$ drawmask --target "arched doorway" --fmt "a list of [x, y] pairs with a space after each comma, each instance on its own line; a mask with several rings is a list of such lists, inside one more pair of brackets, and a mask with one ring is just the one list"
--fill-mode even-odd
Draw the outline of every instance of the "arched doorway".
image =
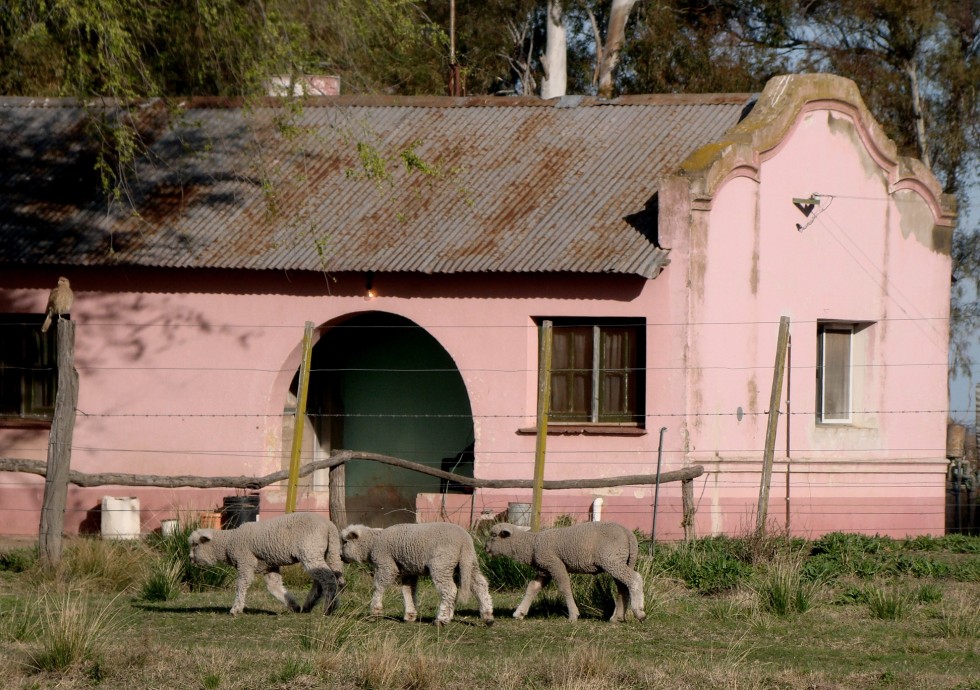
[[[442, 345], [426, 330], [406, 318], [383, 312], [366, 312], [338, 322], [325, 331], [313, 349], [307, 410], [316, 439], [316, 449], [321, 455], [340, 448], [386, 454], [472, 477], [474, 429], [468, 393], [455, 363]], [[353, 461], [346, 466], [347, 522], [381, 526], [414, 521], [415, 498], [418, 493], [437, 493], [445, 488], [437, 477], [367, 461]], [[314, 486], [326, 489], [326, 477], [314, 477]]]

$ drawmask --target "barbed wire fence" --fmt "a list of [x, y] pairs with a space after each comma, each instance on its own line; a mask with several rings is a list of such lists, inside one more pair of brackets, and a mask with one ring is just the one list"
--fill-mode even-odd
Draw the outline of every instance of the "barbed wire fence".
[[[936, 489], [920, 468], [875, 475], [875, 463], [911, 463], [946, 457], [946, 447], [886, 447], [856, 443], [830, 450], [813, 448], [798, 441], [780, 449], [774, 469], [777, 479], [788, 471], [787, 457], [796, 466], [820, 466], [804, 482], [817, 491], [860, 488], [870, 493], [865, 519], [878, 515], [913, 532], [923, 518], [937, 519], [896, 504], [894, 497], [910, 491]], [[182, 447], [173, 439], [167, 446], [73, 443], [70, 452], [89, 457], [157, 457], [159, 467], [184, 466], [189, 460], [199, 465], [202, 479], [214, 475], [213, 467], [240, 460], [267, 467], [282, 466], [282, 454], [256, 447]], [[764, 447], [683, 449], [663, 448], [667, 468], [701, 463], [705, 464], [694, 491], [702, 497], [711, 483], [712, 491], [744, 493], [758, 486], [759, 463]], [[649, 443], [640, 453], [618, 441], [609, 441], [603, 449], [575, 450], [566, 447], [548, 450], [549, 468], [594, 468], [600, 455], [605, 466], [615, 466], [622, 475], [640, 475], [651, 466]], [[135, 420], [204, 420], [219, 425], [230, 420], [253, 420], [259, 425], [269, 425], [290, 415], [256, 411], [199, 412], [184, 410], [129, 412], [87, 410], [80, 406], [75, 410], [81, 423], [123, 424]], [[436, 419], [467, 418], [479, 425], [494, 421], [511, 422], [518, 429], [529, 420], [527, 409], [474, 413], [335, 413], [312, 411], [305, 415], [312, 420], [407, 420], [424, 425]], [[210, 372], [250, 375], [290, 374], [293, 370], [256, 367], [195, 367], [142, 365], [122, 366], [76, 363], [84, 387], [85, 376], [124, 375], [138, 371], [162, 378], [179, 374], [195, 376]], [[649, 432], [662, 424], [685, 423], [741, 417], [756, 418], [769, 414], [763, 410], [699, 410], [660, 409], [642, 411], [639, 427]], [[435, 369], [385, 368], [317, 368], [310, 373], [342, 375], [366, 371], [392, 377], [404, 374], [457, 373], [461, 376], [488, 375], [532, 376], [535, 370], [517, 368]], [[664, 361], [634, 368], [632, 372], [647, 379], [675, 373], [770, 370], [769, 364], [729, 362], [703, 366]], [[793, 511], [804, 521], [817, 512], [854, 521], [863, 519], [853, 501], [799, 497]], [[961, 415], [966, 410], [934, 409], [871, 409], [854, 409], [855, 414], [899, 417], [913, 425], [922, 420]], [[0, 491], [35, 495], [40, 484], [26, 476], [24, 470], [0, 465]], [[501, 452], [489, 446], [477, 449], [480, 462], [494, 463], [501, 468], [514, 467], [514, 474], [527, 471], [530, 462], [510, 449]], [[3, 461], [23, 459], [23, 455], [38, 457], [47, 452], [47, 447], [38, 443], [39, 435], [24, 434], [28, 441], [2, 446]], [[923, 356], [921, 361], [886, 363], [853, 363], [854, 369], [871, 368], [885, 371], [918, 368], [948, 368], [948, 363]], [[560, 515], [581, 513], [582, 498], [555, 497], [546, 506], [552, 520]], [[201, 324], [85, 323], [84, 328], [147, 328], [202, 329]], [[776, 325], [776, 321], [705, 324], [646, 324], [647, 330], [668, 327], [737, 327], [756, 328]], [[713, 508], [726, 522], [745, 518], [748, 501], [730, 502]], [[8, 522], [13, 512], [37, 512], [37, 508], [8, 500], [0, 502], [0, 523]], [[211, 496], [202, 496], [197, 504], [189, 494], [181, 508], [188, 511], [206, 511], [214, 508]], [[797, 405], [781, 415], [794, 420], [816, 417], [816, 408]], [[944, 319], [888, 319], [888, 321], [914, 322], [917, 329], [945, 328]], [[794, 362], [789, 367], [794, 376], [814, 376], [816, 364]], [[211, 329], [282, 329], [296, 326], [220, 324]], [[607, 515], [634, 518], [646, 508], [609, 507]], [[306, 476], [315, 470], [309, 468], [324, 459], [308, 449], [301, 456]], [[67, 512], [88, 513], [92, 509], [83, 505], [68, 505]], [[372, 486], [347, 484], [347, 490], [353, 493], [368, 491]], [[441, 480], [466, 483], [463, 475], [435, 476]], [[392, 455], [411, 457], [413, 448], [394, 449]], [[257, 487], [246, 479], [241, 485], [224, 488], [245, 490]], [[409, 492], [414, 484], [394, 485], [390, 488]], [[473, 327], [480, 334], [502, 326]], [[417, 326], [428, 332], [451, 326]], [[303, 489], [311, 494], [317, 490], [310, 485]], [[895, 521], [907, 518], [907, 526]]]

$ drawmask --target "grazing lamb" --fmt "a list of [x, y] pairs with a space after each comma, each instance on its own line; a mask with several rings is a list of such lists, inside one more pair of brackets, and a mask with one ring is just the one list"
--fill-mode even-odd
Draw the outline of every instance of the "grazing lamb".
[[[383, 609], [382, 600], [385, 590], [396, 582], [400, 583], [404, 601], [404, 620], [411, 622], [417, 620], [417, 582], [420, 575], [429, 575], [441, 598], [435, 621], [436, 625], [444, 625], [453, 618], [457, 594], [462, 602], [472, 593], [476, 595], [482, 620], [489, 626], [493, 624], [493, 609], [487, 580], [482, 574], [472, 538], [468, 532], [460, 526], [448, 523], [426, 523], [422, 524], [401, 524], [382, 529], [356, 525], [348, 526], [342, 533], [342, 557], [345, 562], [369, 563], [374, 571], [374, 590], [371, 602], [371, 615], [380, 616]], [[458, 567], [460, 574], [460, 584], [458, 590], [453, 576]]]
[[494, 556], [506, 556], [535, 568], [538, 574], [528, 585], [523, 599], [512, 616], [517, 619], [523, 619], [537, 593], [553, 579], [565, 598], [569, 621], [576, 621], [580, 614], [572, 594], [569, 573], [597, 574], [604, 571], [615, 580], [617, 589], [615, 611], [609, 620], [617, 622], [625, 620], [627, 605], [640, 622], [645, 618], [643, 580], [635, 570], [639, 546], [634, 534], [621, 525], [609, 522], [591, 522], [571, 526], [532, 532], [508, 523], [500, 523], [493, 526], [486, 544], [486, 552]]
[[[292, 513], [261, 522], [248, 522], [235, 529], [225, 531], [208, 529], [196, 529], [189, 537], [191, 562], [205, 566], [226, 562], [236, 567], [238, 572], [235, 602], [229, 612], [235, 616], [244, 610], [246, 594], [256, 572], [264, 574], [269, 592], [292, 611], [308, 612], [325, 596], [324, 613], [329, 613], [337, 604], [339, 591], [344, 585], [338, 528], [329, 520], [314, 513]], [[300, 606], [283, 585], [280, 567], [300, 562], [313, 579], [313, 584], [304, 605]]]

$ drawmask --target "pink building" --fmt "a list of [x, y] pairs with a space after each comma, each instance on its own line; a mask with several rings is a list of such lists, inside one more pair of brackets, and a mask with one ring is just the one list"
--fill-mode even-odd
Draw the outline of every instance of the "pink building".
[[[839, 530], [898, 536], [943, 533], [950, 255], [955, 209], [923, 164], [898, 155], [849, 80], [825, 74], [775, 77], [760, 95], [629, 96], [609, 101], [590, 99], [324, 97], [287, 110], [272, 100], [245, 109], [223, 101], [187, 100], [174, 116], [156, 102], [136, 111], [145, 151], [110, 203], [100, 189], [90, 128], [78, 103], [7, 98], [0, 106], [0, 143], [7, 163], [0, 172], [0, 457], [45, 460], [52, 405], [53, 340], [38, 333], [48, 292], [61, 274], [72, 280], [80, 393], [72, 452], [73, 470], [168, 475], [265, 475], [288, 466], [304, 323], [316, 325], [303, 459], [323, 459], [335, 448], [387, 454], [485, 479], [531, 479], [534, 462], [540, 324], [554, 323], [552, 392], [545, 479], [600, 478], [704, 466], [694, 485], [697, 535], [744, 533], [755, 526], [779, 321], [790, 319], [789, 367], [781, 401], [768, 514], [773, 527], [808, 537]], [[433, 477], [358, 460], [347, 471], [348, 519], [376, 524], [444, 518], [466, 523], [530, 500], [530, 490], [448, 491]], [[102, 496], [139, 496], [144, 532], [163, 519], [215, 508], [227, 491], [109, 487], [69, 490], [68, 531], [96, 529]], [[654, 490], [652, 485], [544, 493], [543, 523], [562, 515], [585, 521], [596, 498], [603, 498], [601, 517], [651, 532]], [[32, 474], [0, 471], [0, 533], [36, 534], [44, 479]], [[658, 491], [657, 538], [682, 536], [680, 484], [670, 482]], [[322, 471], [301, 483], [301, 507], [326, 511], [328, 479]], [[283, 511], [285, 487], [262, 490], [261, 515]]]

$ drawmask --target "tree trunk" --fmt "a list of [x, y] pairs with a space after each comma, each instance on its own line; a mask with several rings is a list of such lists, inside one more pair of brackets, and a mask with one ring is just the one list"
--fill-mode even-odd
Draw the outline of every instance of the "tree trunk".
[[926, 131], [924, 107], [921, 94], [916, 65], [911, 59], [905, 66], [905, 72], [908, 77], [913, 110], [913, 117], [917, 142], [921, 160], [925, 165], [931, 169], [931, 154]]
[[613, 0], [610, 11], [606, 35], [605, 45], [601, 52], [601, 59], [599, 65], [598, 90], [597, 95], [601, 98], [611, 98], [615, 71], [618, 65], [620, 52], [625, 39], [625, 30], [629, 15], [637, 0]]
[[567, 36], [564, 21], [562, 6], [560, 0], [548, 0], [547, 12], [546, 51], [541, 57], [544, 73], [541, 89], [541, 98], [546, 99], [556, 98], [566, 95], [567, 87]]

